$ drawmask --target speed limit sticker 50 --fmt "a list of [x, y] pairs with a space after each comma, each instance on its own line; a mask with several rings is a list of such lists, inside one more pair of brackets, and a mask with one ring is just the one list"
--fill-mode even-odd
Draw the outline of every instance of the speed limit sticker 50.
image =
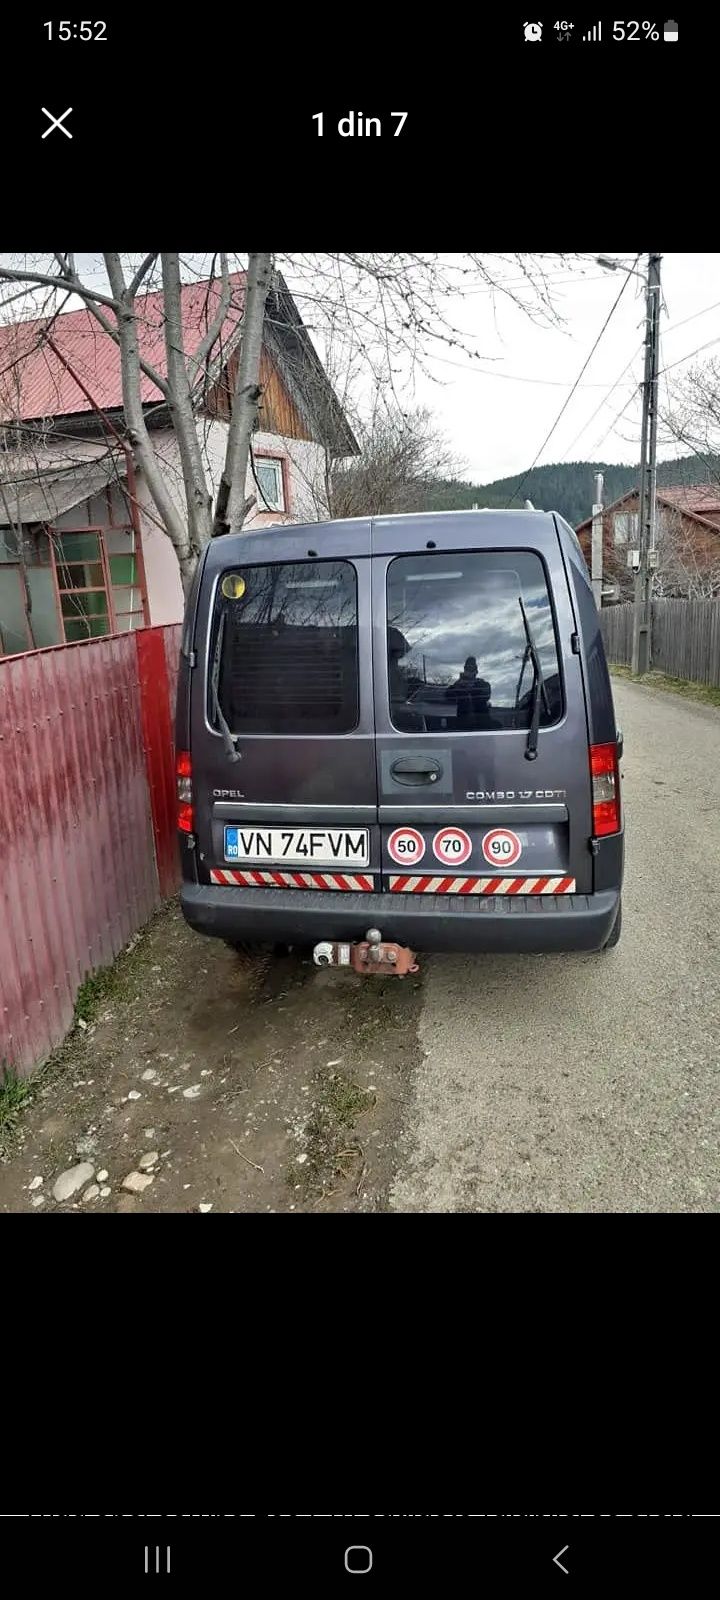
[[412, 865], [420, 862], [425, 853], [425, 841], [422, 835], [412, 827], [396, 828], [391, 834], [388, 840], [388, 851], [393, 861], [401, 865]]
[[482, 850], [484, 858], [494, 866], [505, 867], [511, 866], [517, 862], [522, 852], [522, 842], [518, 835], [512, 830], [503, 828], [496, 828], [485, 834], [482, 840]]

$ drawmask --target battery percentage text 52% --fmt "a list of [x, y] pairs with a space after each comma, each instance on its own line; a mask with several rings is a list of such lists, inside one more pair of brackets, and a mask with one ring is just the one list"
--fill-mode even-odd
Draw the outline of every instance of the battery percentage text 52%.
[[613, 40], [633, 42], [644, 38], [654, 41], [658, 41], [660, 37], [660, 31], [657, 23], [653, 21], [613, 21]]

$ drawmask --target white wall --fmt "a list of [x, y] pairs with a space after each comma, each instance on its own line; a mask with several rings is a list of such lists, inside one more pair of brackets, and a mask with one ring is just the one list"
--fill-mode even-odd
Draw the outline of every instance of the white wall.
[[[324, 520], [327, 516], [324, 494], [325, 456], [320, 444], [257, 431], [253, 436], [253, 451], [256, 458], [264, 454], [286, 457], [289, 503], [285, 513], [252, 511], [245, 525], [252, 530], [285, 523]], [[170, 540], [159, 524], [157, 512], [142, 474], [138, 472], [137, 481], [149, 615], [152, 626], [183, 620], [184, 600], [177, 559]], [[38, 465], [43, 469], [83, 462], [108, 454], [106, 441], [82, 440], [65, 445], [49, 436], [47, 444], [33, 449], [32, 456], [13, 455], [13, 470]], [[161, 462], [167, 490], [183, 517], [187, 514], [179, 452], [174, 432], [170, 428], [151, 433], [153, 447]], [[217, 491], [224, 461], [228, 424], [203, 418], [197, 420], [203, 460], [213, 497]], [[258, 493], [251, 469], [247, 475], [246, 495]]]
[[[324, 488], [325, 455], [322, 446], [310, 441], [299, 440], [269, 433], [255, 432], [253, 436], [253, 452], [256, 459], [264, 454], [274, 457], [282, 455], [288, 460], [289, 502], [285, 514], [254, 509], [245, 523], [248, 528], [286, 522], [316, 521], [327, 516]], [[204, 464], [215, 495], [224, 463], [227, 432], [227, 423], [200, 419], [198, 425]], [[257, 487], [250, 468], [246, 483], [246, 495], [257, 494]]]

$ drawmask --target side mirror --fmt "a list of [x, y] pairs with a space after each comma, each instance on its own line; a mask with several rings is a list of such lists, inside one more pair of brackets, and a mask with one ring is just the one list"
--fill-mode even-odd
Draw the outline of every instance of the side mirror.
[[619, 727], [616, 731], [616, 739], [618, 762], [622, 759], [624, 751], [624, 741], [622, 731]]

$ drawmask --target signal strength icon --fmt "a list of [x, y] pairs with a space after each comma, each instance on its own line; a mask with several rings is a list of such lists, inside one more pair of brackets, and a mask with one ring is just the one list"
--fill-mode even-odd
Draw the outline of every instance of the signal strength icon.
[[583, 42], [601, 42], [602, 23], [599, 21], [587, 32], [581, 36]]

